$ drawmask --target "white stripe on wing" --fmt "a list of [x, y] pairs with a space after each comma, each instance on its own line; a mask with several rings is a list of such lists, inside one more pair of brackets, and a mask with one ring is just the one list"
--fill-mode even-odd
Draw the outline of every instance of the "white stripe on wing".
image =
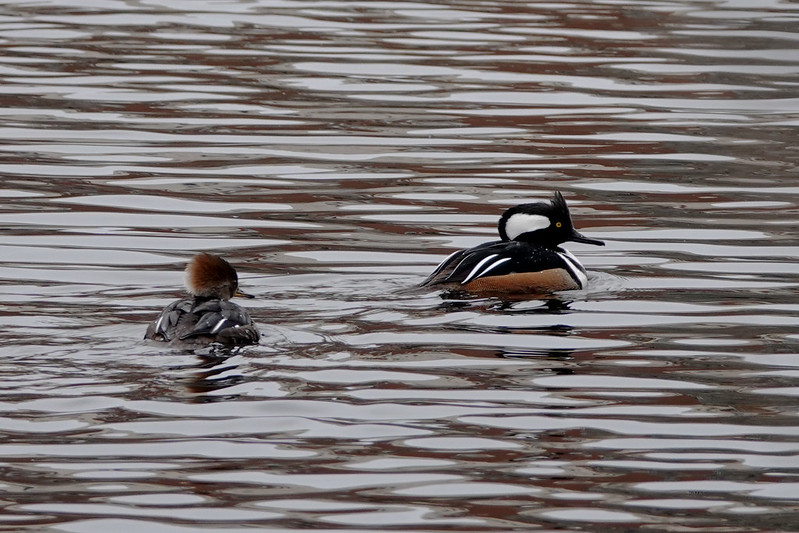
[[498, 254], [491, 254], [480, 261], [472, 270], [460, 284], [465, 284], [473, 278], [482, 267], [486, 263], [492, 259], [498, 256]]
[[493, 263], [486, 268], [478, 274], [475, 278], [476, 279], [484, 276], [490, 271], [496, 267], [508, 261], [512, 258], [503, 258]]
[[581, 263], [568, 250], [562, 249], [556, 253], [564, 260], [573, 277], [577, 279], [581, 289], [586, 287], [588, 279], [585, 270]]
[[212, 334], [214, 334], [218, 332], [222, 327], [225, 324], [226, 320], [225, 318], [221, 318], [216, 324], [210, 332]]
[[444, 260], [439, 263], [438, 265], [430, 275], [429, 277], [431, 278], [438, 274], [443, 268], [447, 263], [449, 261], [457, 254], [461, 252], [461, 250], [456, 250], [456, 251], [447, 256]]

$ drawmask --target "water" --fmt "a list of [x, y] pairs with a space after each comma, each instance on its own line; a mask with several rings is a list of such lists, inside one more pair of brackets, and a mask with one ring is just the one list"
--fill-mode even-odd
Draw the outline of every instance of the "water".
[[[781, 1], [524, 2], [94, 1], [3, 2], [0, 20], [1, 258], [0, 530], [57, 532], [307, 530], [440, 530], [767, 531], [799, 529], [798, 202], [796, 132], [799, 121], [799, 7]], [[448, 252], [495, 238], [495, 221], [506, 206], [549, 197], [555, 189], [565, 194], [580, 232], [607, 241], [607, 247], [568, 246], [591, 271], [591, 287], [546, 300], [443, 300], [435, 291], [410, 292]], [[183, 265], [198, 250], [219, 252], [239, 268], [243, 288], [258, 297], [245, 304], [265, 334], [262, 344], [226, 358], [206, 358], [141, 341], [147, 322], [181, 293]]]

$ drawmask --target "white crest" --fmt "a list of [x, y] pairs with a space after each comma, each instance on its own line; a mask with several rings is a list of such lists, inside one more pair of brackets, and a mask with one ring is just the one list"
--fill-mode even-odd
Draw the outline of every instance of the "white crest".
[[508, 218], [505, 225], [505, 231], [509, 239], [513, 240], [521, 234], [546, 228], [550, 226], [551, 222], [548, 217], [541, 215], [534, 215], [522, 213], [516, 213]]

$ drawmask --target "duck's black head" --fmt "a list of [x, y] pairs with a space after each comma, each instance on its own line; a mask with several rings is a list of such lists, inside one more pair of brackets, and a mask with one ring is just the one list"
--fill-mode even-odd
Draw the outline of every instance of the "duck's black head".
[[518, 205], [507, 210], [499, 220], [498, 228], [500, 236], [503, 241], [513, 240], [538, 244], [545, 246], [553, 247], [567, 241], [571, 241], [603, 246], [603, 241], [589, 238], [581, 234], [574, 229], [568, 207], [561, 193], [556, 191], [551, 202], [540, 202]]

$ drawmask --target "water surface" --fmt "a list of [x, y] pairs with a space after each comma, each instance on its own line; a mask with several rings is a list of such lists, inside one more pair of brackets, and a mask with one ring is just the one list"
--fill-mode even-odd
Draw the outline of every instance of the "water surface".
[[[797, 127], [799, 123], [799, 8], [782, 1], [548, 2], [177, 2], [83, 1], [3, 2], [0, 20], [1, 292], [0, 456], [3, 530], [64, 531], [418, 530], [774, 531], [799, 529], [799, 363]], [[497, 217], [510, 205], [549, 198], [556, 189], [566, 196], [579, 231], [607, 242], [606, 248], [568, 245], [590, 270], [591, 287], [545, 299], [452, 301], [432, 291], [410, 292], [447, 253], [495, 238]], [[183, 265], [198, 250], [222, 254], [238, 267], [243, 288], [258, 298], [244, 302], [265, 334], [261, 344], [225, 358], [208, 358], [141, 341], [147, 322], [181, 293]]]

